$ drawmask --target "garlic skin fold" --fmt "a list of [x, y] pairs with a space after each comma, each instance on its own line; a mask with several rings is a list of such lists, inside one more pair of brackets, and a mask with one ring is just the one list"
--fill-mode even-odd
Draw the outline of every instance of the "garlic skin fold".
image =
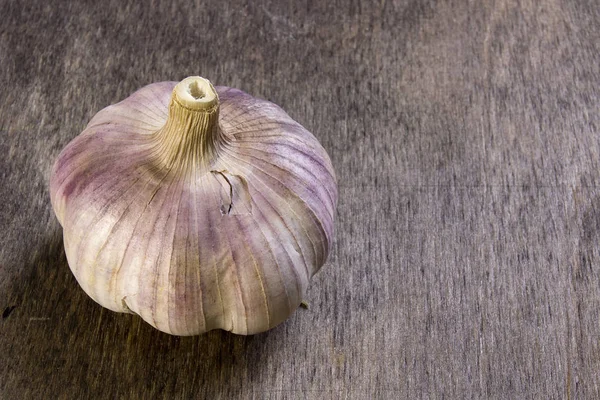
[[274, 104], [229, 87], [215, 87], [203, 77], [189, 77], [180, 82], [161, 82], [144, 87], [122, 101], [97, 112], [83, 132], [62, 150], [52, 170], [50, 188], [52, 207], [63, 229], [64, 244], [68, 263], [79, 284], [92, 299], [110, 310], [136, 314], [161, 331], [176, 335], [196, 335], [215, 329], [223, 329], [238, 334], [254, 334], [273, 328], [291, 315], [302, 301], [311, 278], [325, 263], [333, 238], [337, 190], [335, 174], [329, 157], [315, 137]]

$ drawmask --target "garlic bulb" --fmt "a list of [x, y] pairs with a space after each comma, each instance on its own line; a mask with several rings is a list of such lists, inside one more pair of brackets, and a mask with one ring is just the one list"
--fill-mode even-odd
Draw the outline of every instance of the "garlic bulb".
[[337, 191], [335, 175], [329, 158], [315, 137], [275, 105], [232, 88], [214, 87], [207, 79], [190, 77], [180, 82], [165, 82], [148, 85], [121, 102], [107, 107], [94, 116], [83, 132], [62, 151], [53, 168], [50, 185], [52, 207], [63, 228], [64, 242], [68, 263], [78, 282], [87, 294], [102, 306], [118, 312], [135, 313], [161, 331], [177, 335], [195, 335], [214, 329], [223, 329], [239, 334], [252, 334], [268, 330], [285, 320], [301, 303], [310, 279], [325, 262], [333, 236]]

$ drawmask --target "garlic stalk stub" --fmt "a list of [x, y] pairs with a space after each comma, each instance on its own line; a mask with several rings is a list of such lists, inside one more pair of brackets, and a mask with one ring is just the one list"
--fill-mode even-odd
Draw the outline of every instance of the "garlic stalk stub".
[[190, 77], [180, 82], [162, 82], [146, 86], [119, 103], [107, 107], [94, 116], [84, 131], [62, 151], [52, 170], [50, 189], [53, 209], [63, 228], [64, 245], [69, 265], [77, 280], [86, 293], [102, 306], [118, 312], [135, 313], [161, 331], [177, 335], [195, 335], [214, 329], [223, 329], [239, 334], [252, 334], [268, 330], [285, 320], [301, 303], [310, 279], [325, 263], [333, 237], [337, 189], [335, 176], [330, 159], [315, 137], [275, 105], [232, 88], [214, 87], [207, 79]]

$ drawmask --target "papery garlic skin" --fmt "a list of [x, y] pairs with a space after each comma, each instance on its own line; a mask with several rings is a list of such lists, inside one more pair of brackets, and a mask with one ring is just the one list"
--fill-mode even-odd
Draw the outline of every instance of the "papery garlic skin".
[[68, 263], [81, 287], [99, 304], [114, 311], [135, 313], [161, 331], [177, 335], [195, 335], [215, 329], [224, 329], [239, 334], [252, 334], [268, 330], [285, 320], [300, 304], [311, 278], [325, 262], [333, 239], [337, 189], [334, 171], [328, 156], [315, 137], [274, 104], [227, 87], [214, 87], [204, 78], [190, 77], [179, 83], [165, 82], [148, 85], [121, 102], [101, 110], [88, 125], [61, 153], [53, 168], [50, 185], [52, 206], [62, 227]]

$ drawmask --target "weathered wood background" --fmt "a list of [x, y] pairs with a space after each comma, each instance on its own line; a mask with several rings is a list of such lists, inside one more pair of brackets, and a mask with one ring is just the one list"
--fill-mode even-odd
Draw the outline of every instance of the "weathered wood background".
[[[600, 7], [597, 0], [383, 1], [151, 1], [5, 1], [0, 2], [0, 356], [0, 399], [168, 398], [247, 399], [403, 398], [600, 399]], [[314, 280], [308, 294], [309, 310], [300, 309], [285, 323], [265, 334], [245, 338], [218, 331], [199, 337], [174, 338], [157, 331], [134, 316], [111, 313], [93, 302], [78, 286], [66, 263], [58, 221], [52, 214], [47, 187], [50, 167], [58, 154], [97, 111], [151, 82], [181, 79], [195, 73], [273, 101], [316, 135], [330, 154], [339, 179], [337, 238], [328, 262]]]

